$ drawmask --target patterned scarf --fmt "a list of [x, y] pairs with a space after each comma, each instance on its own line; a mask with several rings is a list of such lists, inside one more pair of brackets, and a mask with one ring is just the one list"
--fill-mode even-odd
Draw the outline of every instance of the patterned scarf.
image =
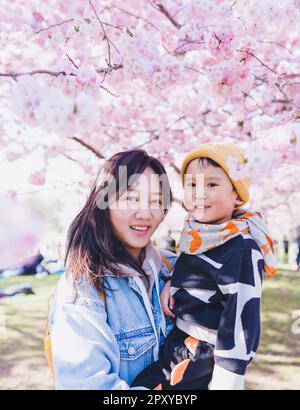
[[274, 276], [277, 271], [272, 238], [268, 234], [267, 229], [262, 218], [260, 213], [256, 212], [241, 210], [235, 211], [231, 220], [222, 224], [207, 224], [192, 220], [188, 216], [185, 222], [177, 248], [181, 252], [193, 255], [200, 254], [213, 249], [236, 237], [242, 233], [249, 234], [257, 243], [264, 258], [264, 275], [268, 277]]

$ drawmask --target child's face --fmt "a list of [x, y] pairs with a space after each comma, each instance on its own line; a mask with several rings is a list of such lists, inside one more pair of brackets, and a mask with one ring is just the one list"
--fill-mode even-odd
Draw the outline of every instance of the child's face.
[[[199, 159], [195, 159], [189, 163], [186, 173], [191, 175], [186, 179], [185, 190], [185, 203], [190, 215], [201, 223], [220, 224], [225, 222], [231, 219], [234, 210], [237, 205], [243, 204], [223, 168], [215, 167], [204, 160], [199, 162]], [[198, 174], [198, 182], [203, 183], [205, 186], [196, 189], [196, 178]], [[199, 174], [203, 175], [199, 178]], [[188, 178], [191, 178], [190, 183]]]

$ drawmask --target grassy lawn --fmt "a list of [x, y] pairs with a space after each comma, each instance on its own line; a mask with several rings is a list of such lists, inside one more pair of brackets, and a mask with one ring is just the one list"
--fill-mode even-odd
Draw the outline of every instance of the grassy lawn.
[[33, 276], [26, 276], [9, 279], [0, 280], [0, 288], [4, 288], [9, 286], [26, 283], [33, 288], [35, 295], [17, 295], [13, 297], [0, 299], [0, 313], [4, 313], [6, 325], [5, 329], [0, 330], [0, 389], [49, 389], [52, 385], [51, 376], [46, 363], [43, 350], [44, 330], [45, 320], [47, 316], [48, 304], [48, 299], [51, 292], [59, 278], [59, 276], [54, 275], [38, 279]]
[[[26, 283], [33, 287], [35, 295], [22, 295], [11, 298], [0, 299], [0, 318], [5, 316], [6, 322], [6, 329], [0, 328], [0, 389], [52, 389], [52, 383], [50, 373], [47, 367], [43, 352], [44, 326], [47, 313], [47, 303], [49, 296], [60, 276], [50, 276], [39, 279], [32, 277], [20, 277], [12, 279], [0, 280], [0, 288], [22, 283]], [[246, 389], [300, 389], [300, 335], [292, 334], [292, 313], [296, 310], [300, 310], [300, 273], [294, 272], [280, 272], [276, 278], [264, 281], [264, 287], [262, 313], [262, 336], [259, 350], [249, 368]]]
[[281, 272], [275, 278], [265, 280], [264, 284], [262, 310], [262, 336], [258, 352], [250, 365], [247, 380], [247, 389], [300, 389], [300, 334], [294, 334], [292, 331], [292, 325], [295, 320], [292, 313], [298, 309], [300, 317], [300, 272]]

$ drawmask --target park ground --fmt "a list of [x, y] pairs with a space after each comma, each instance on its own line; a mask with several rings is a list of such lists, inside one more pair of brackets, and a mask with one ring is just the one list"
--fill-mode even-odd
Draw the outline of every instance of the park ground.
[[[33, 287], [34, 295], [24, 295], [2, 299], [0, 303], [0, 373], [0, 390], [30, 389], [53, 389], [53, 385], [43, 352], [44, 330], [48, 307], [48, 299], [59, 277], [55, 275], [42, 278], [30, 277], [22, 277], [0, 280], [0, 288], [4, 288], [15, 284], [26, 283]], [[300, 326], [297, 326], [297, 310], [300, 318], [300, 272], [280, 271], [276, 278], [264, 280], [262, 311], [262, 336], [258, 352], [251, 364], [247, 373], [246, 388], [251, 390], [256, 389], [263, 390], [268, 389], [293, 390], [300, 389]]]

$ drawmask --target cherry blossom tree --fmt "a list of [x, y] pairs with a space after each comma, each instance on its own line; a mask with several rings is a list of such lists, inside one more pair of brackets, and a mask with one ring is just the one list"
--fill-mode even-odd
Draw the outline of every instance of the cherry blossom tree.
[[[142, 147], [169, 166], [171, 178], [177, 178], [182, 157], [190, 150], [205, 142], [227, 141], [237, 143], [245, 147], [247, 152], [243, 166], [230, 162], [231, 175], [250, 175], [255, 183], [256, 200], [267, 213], [283, 203], [294, 209], [299, 198], [300, 114], [300, 0], [244, 0], [51, 0], [47, 2], [3, 0], [0, 10], [0, 44], [1, 50], [0, 73], [0, 139], [3, 158], [11, 162], [38, 150], [45, 164], [29, 177], [32, 184], [42, 185], [45, 181], [49, 159], [62, 156], [79, 163], [87, 175], [94, 176], [101, 160], [120, 150]], [[91, 183], [88, 177], [84, 184]]]
[[15, 202], [11, 199], [0, 200], [0, 222], [1, 226], [0, 235], [0, 269], [17, 266], [27, 260], [32, 256], [32, 251], [39, 242], [43, 228], [42, 221], [30, 208]]

